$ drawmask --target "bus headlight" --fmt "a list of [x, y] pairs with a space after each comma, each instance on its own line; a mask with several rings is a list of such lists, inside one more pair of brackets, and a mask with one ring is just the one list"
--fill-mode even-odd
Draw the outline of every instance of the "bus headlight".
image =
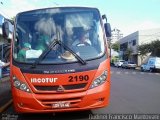
[[107, 71], [104, 71], [100, 76], [93, 81], [90, 87], [90, 89], [94, 88], [102, 84], [106, 81], [107, 77], [107, 73], [108, 75]]
[[14, 88], [15, 86], [16, 88], [26, 92], [30, 93], [30, 90], [28, 86], [24, 83], [20, 81], [14, 76], [13, 79], [14, 83], [13, 81]]

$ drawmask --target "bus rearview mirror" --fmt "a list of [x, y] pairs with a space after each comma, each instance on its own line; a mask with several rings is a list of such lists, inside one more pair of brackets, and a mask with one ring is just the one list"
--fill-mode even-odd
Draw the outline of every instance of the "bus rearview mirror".
[[9, 23], [5, 21], [2, 25], [2, 34], [4, 38], [8, 38], [9, 34]]
[[105, 23], [104, 25], [106, 36], [107, 37], [111, 37], [111, 28], [110, 23]]

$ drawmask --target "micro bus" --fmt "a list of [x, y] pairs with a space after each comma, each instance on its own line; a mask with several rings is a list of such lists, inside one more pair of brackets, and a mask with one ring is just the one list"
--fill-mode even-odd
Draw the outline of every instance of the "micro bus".
[[[110, 25], [107, 21], [107, 17], [104, 15], [102, 16], [97, 8], [85, 7], [56, 7], [54, 8], [46, 8], [21, 12], [17, 14], [14, 21], [12, 22], [14, 26], [13, 37], [11, 43], [10, 76], [12, 94], [15, 111], [19, 113], [36, 113], [59, 112], [71, 111], [86, 110], [105, 107], [109, 104], [110, 90], [110, 58], [107, 38], [111, 36], [111, 30]], [[2, 27], [3, 29], [3, 36], [8, 38], [8, 23], [4, 22]], [[83, 41], [79, 40], [83, 37]]]

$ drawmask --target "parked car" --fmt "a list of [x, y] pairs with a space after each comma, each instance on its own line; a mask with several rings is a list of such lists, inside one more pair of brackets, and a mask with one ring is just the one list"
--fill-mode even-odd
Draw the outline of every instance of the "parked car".
[[119, 67], [123, 66], [121, 65], [126, 61], [124, 60], [119, 60], [115, 62], [114, 65], [114, 66]]
[[150, 57], [147, 62], [141, 65], [141, 71], [150, 71], [151, 72], [159, 70], [160, 72], [160, 57]]
[[122, 65], [122, 68], [130, 68], [128, 69], [132, 68], [134, 69], [138, 66], [133, 62], [129, 61], [125, 61]]

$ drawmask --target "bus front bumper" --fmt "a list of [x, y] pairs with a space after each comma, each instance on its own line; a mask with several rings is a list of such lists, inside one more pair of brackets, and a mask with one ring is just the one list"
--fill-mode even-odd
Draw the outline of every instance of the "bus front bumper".
[[[92, 89], [87, 90], [87, 91], [71, 93], [49, 94], [37, 94], [24, 92], [19, 90], [20, 89], [13, 88], [12, 91], [13, 99], [14, 103], [14, 107], [17, 113], [39, 113], [58, 112], [77, 111], [83, 110], [87, 110], [104, 107], [108, 105], [109, 104], [110, 88], [110, 83], [108, 82], [105, 83]], [[69, 104], [69, 106], [65, 107], [62, 105], [59, 106], [60, 103], [64, 104], [65, 103]], [[58, 107], [57, 105], [58, 102]]]

